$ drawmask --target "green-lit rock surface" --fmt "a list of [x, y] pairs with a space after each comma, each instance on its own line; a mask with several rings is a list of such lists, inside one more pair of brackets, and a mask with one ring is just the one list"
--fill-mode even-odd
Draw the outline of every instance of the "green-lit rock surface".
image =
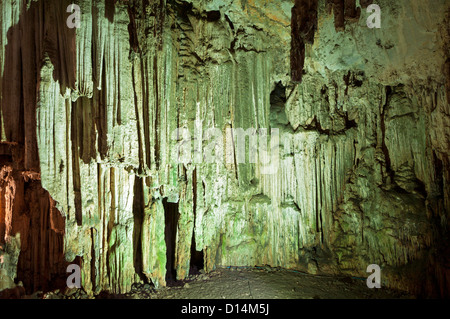
[[[1, 60], [2, 141], [23, 143], [30, 168], [40, 172], [40, 181], [65, 219], [64, 256], [69, 263], [81, 256], [82, 286], [93, 295], [105, 289], [113, 293], [129, 292], [133, 283], [148, 280], [158, 287], [166, 285], [167, 241], [164, 199], [179, 206], [173, 267], [179, 280], [188, 277], [192, 251], [202, 251], [206, 272], [221, 266], [269, 265], [320, 273], [366, 276], [367, 264], [379, 264], [383, 271], [382, 284], [416, 293], [449, 295], [450, 278], [445, 250], [450, 204], [450, 137], [449, 79], [445, 72], [449, 55], [449, 5], [447, 1], [380, 1], [382, 28], [370, 30], [365, 23], [369, 13], [356, 2], [360, 17], [346, 20], [343, 28], [335, 28], [336, 10], [325, 0], [317, 2], [317, 24], [312, 44], [306, 43], [302, 82], [291, 82], [291, 10], [295, 1], [235, 0], [117, 1], [113, 4], [80, 0], [81, 28], [71, 30], [65, 25], [67, 0], [52, 7], [48, 2], [32, 1], [28, 5], [2, 0]], [[230, 128], [278, 128], [280, 135], [279, 165], [271, 175], [258, 163], [237, 163], [234, 146], [226, 132]], [[197, 132], [203, 138], [191, 143], [192, 154], [182, 164], [174, 154], [183, 141], [176, 134], [176, 128], [186, 129], [192, 137]], [[33, 132], [23, 137], [11, 124], [16, 117], [11, 110], [27, 102], [36, 114], [26, 115], [22, 127]], [[217, 128], [224, 147], [213, 147], [207, 129]], [[34, 30], [21, 39], [14, 27], [18, 25]], [[220, 161], [206, 163], [204, 155], [214, 154]], [[30, 93], [23, 98], [17, 97], [17, 88]], [[12, 59], [22, 49], [22, 61]]]

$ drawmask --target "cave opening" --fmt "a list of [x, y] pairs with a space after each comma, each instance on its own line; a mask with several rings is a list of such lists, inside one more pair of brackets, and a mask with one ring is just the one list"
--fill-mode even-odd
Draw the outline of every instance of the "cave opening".
[[178, 225], [179, 215], [179, 207], [178, 203], [173, 203], [168, 201], [167, 198], [163, 198], [163, 203], [165, 218], [165, 232], [166, 254], [166, 281], [175, 281], [176, 279], [175, 259], [176, 249], [176, 237]]
[[206, 12], [207, 16], [207, 21], [210, 22], [214, 22], [220, 20], [221, 16], [221, 15], [220, 11], [216, 10], [212, 10], [214, 11], [210, 11]]
[[281, 80], [275, 84], [275, 86], [270, 95], [270, 102], [272, 107], [276, 105], [277, 106], [283, 105], [286, 101], [286, 87], [282, 84]]
[[195, 233], [193, 233], [191, 247], [191, 253], [190, 266], [189, 275], [194, 275], [198, 274], [200, 270], [204, 269], [204, 254], [203, 250], [198, 251], [196, 248]]
[[282, 126], [286, 126], [289, 122], [286, 115], [285, 111], [285, 107], [287, 99], [286, 94], [286, 87], [280, 81], [276, 83], [274, 88], [270, 94], [270, 124], [272, 128], [276, 128]]

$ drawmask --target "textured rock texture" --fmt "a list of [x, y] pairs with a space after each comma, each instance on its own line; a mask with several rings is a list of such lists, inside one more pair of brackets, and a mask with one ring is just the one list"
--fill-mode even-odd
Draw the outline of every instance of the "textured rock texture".
[[[0, 235], [1, 253], [9, 257], [2, 265], [10, 281], [0, 288], [10, 288], [12, 279], [23, 281], [27, 290], [46, 289], [56, 274], [64, 274], [67, 263], [80, 263], [83, 287], [89, 294], [130, 292], [133, 282], [152, 282], [156, 287], [165, 286], [167, 277], [185, 278], [198, 258], [207, 272], [219, 266], [271, 265], [318, 273], [342, 273], [365, 277], [367, 265], [377, 263], [382, 267], [382, 284], [426, 296], [450, 296], [448, 235], [450, 200], [450, 94], [449, 43], [450, 7], [448, 1], [376, 1], [381, 8], [382, 28], [370, 30], [366, 25], [368, 1], [282, 0], [219, 0], [75, 1], [81, 8], [81, 28], [71, 29], [66, 26], [68, 1], [1, 1], [0, 23], [1, 127]], [[273, 174], [266, 174], [260, 162], [239, 163], [234, 138], [226, 134], [228, 128], [280, 129], [279, 167]], [[193, 152], [182, 164], [175, 154], [186, 143], [177, 127], [201, 137], [190, 142]], [[210, 131], [217, 128], [216, 137], [225, 147], [214, 147]], [[211, 164], [204, 160], [209, 153], [220, 159]], [[267, 155], [260, 151], [259, 157], [267, 161]]]

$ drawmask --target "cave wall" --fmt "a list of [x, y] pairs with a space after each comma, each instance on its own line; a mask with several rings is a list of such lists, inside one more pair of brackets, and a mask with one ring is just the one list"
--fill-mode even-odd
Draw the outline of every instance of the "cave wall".
[[[383, 270], [383, 284], [419, 294], [448, 295], [450, 282], [447, 241], [450, 200], [449, 131], [449, 5], [444, 1], [377, 1], [382, 10], [382, 28], [370, 30], [366, 25], [368, 1], [266, 1], [262, 0], [180, 1], [75, 1], [81, 8], [81, 28], [73, 29], [66, 27], [68, 1], [2, 1], [1, 6], [1, 144], [15, 143], [21, 147], [22, 164], [14, 168], [3, 163], [2, 172], [9, 169], [0, 186], [2, 194], [9, 191], [7, 176], [23, 171], [34, 172], [39, 185], [35, 193], [50, 203], [29, 210], [33, 218], [58, 219], [57, 226], [47, 230], [64, 237], [48, 247], [66, 260], [51, 261], [55, 270], [81, 257], [83, 289], [95, 294], [105, 289], [118, 294], [129, 291], [133, 282], [147, 280], [158, 286], [165, 286], [167, 260], [165, 202], [179, 204], [174, 266], [178, 280], [188, 276], [192, 251], [203, 251], [206, 271], [219, 266], [268, 264], [316, 273], [342, 273], [365, 277], [367, 264], [378, 263]], [[227, 134], [229, 128], [279, 128], [279, 161], [276, 170], [267, 172], [261, 163], [274, 158], [259, 150], [255, 163], [238, 163], [234, 137]], [[191, 142], [192, 155], [181, 162], [175, 152], [186, 144], [179, 127], [203, 137]], [[20, 245], [26, 245], [33, 228], [17, 229], [1, 236], [9, 240], [20, 233]], [[3, 208], [0, 221], [20, 220], [22, 208], [7, 214]], [[10, 279], [17, 277], [15, 271], [18, 261], [8, 263]], [[207, 164], [205, 155], [212, 154], [223, 160]], [[211, 127], [217, 135], [216, 146], [211, 142]]]
[[[39, 10], [25, 10], [32, 4], [23, 2], [2, 1], [0, 6], [2, 30], [0, 37], [1, 48], [0, 61], [0, 111], [1, 115], [0, 124], [1, 139], [0, 146], [0, 279], [1, 297], [7, 297], [16, 285], [23, 286], [25, 292], [30, 294], [34, 291], [60, 288], [65, 286], [65, 271], [68, 263], [64, 258], [64, 237], [65, 229], [64, 218], [56, 207], [56, 203], [41, 184], [40, 165], [36, 133], [36, 114], [38, 79], [36, 75], [40, 67], [43, 47], [50, 48], [44, 38], [57, 36], [57, 29], [51, 29], [49, 20], [46, 27], [48, 32], [44, 35], [44, 28], [38, 28], [44, 12], [44, 6], [40, 5]], [[52, 48], [53, 55], [59, 54], [57, 48]]]

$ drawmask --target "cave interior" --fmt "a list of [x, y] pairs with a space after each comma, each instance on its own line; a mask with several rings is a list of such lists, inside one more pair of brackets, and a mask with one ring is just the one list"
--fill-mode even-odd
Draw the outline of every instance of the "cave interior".
[[369, 264], [381, 267], [381, 286], [416, 297], [450, 298], [450, 1], [444, 0], [373, 1], [369, 0], [101, 0], [0, 0], [0, 297], [17, 298], [55, 291], [68, 295], [67, 267], [73, 263], [81, 269], [81, 289], [87, 297], [127, 295], [138, 285], [162, 289], [233, 267], [243, 269], [275, 269], [331, 278], [367, 278]]

